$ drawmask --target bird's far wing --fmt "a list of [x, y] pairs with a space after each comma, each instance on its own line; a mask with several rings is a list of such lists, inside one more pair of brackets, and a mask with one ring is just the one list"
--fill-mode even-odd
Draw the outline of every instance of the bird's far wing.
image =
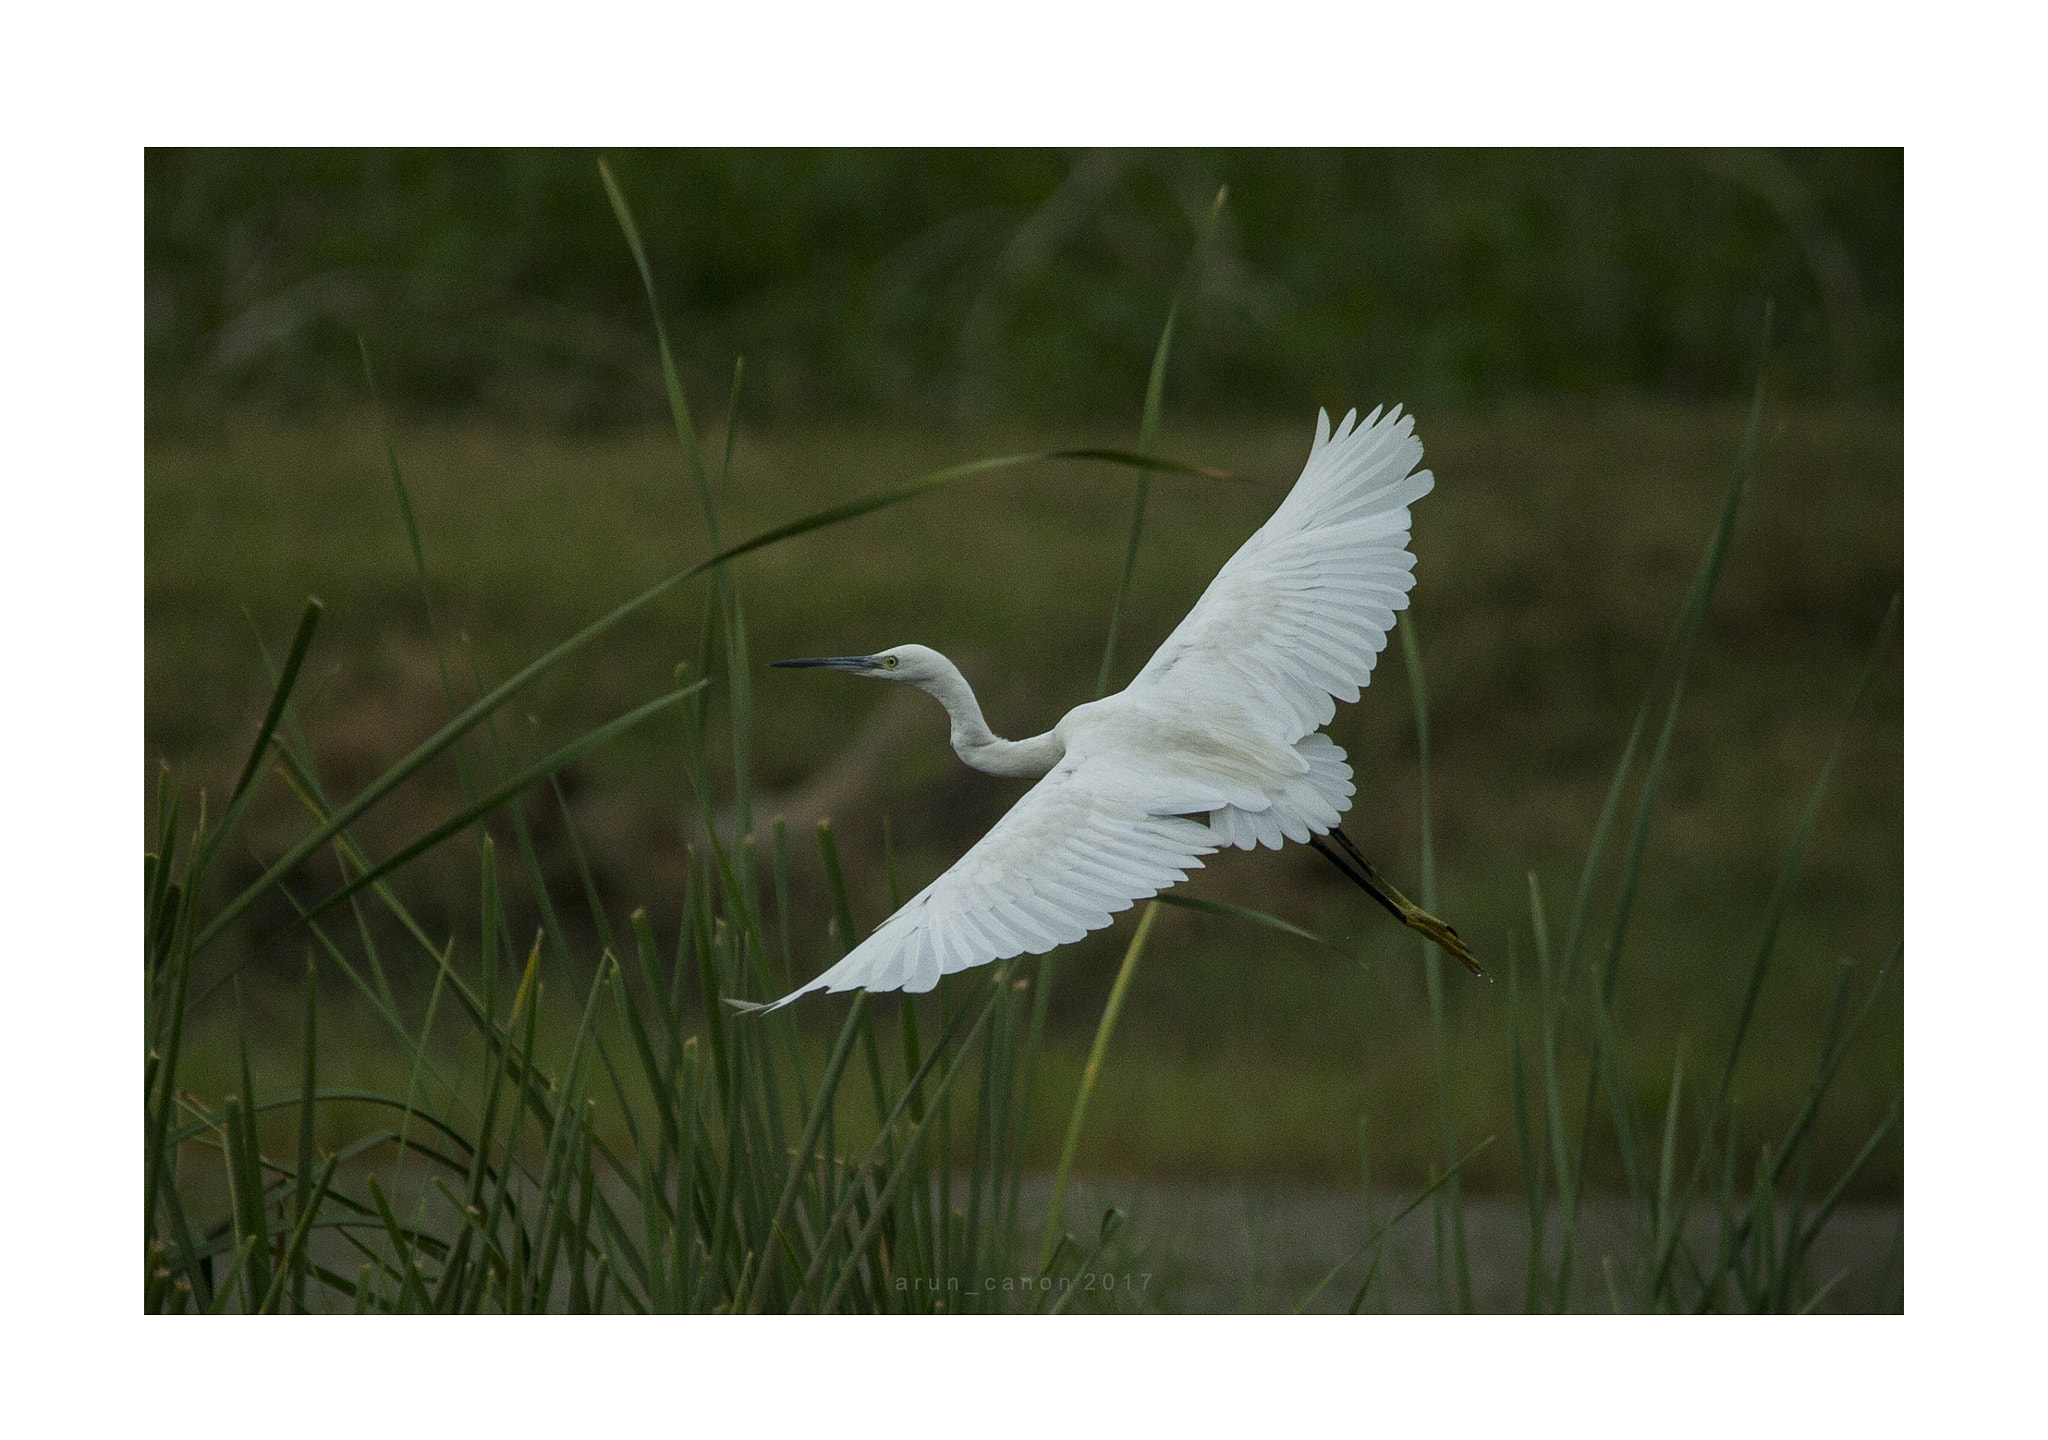
[[1111, 923], [1113, 915], [1183, 879], [1218, 847], [1206, 825], [1173, 815], [1151, 814], [1118, 773], [1114, 761], [1071, 754], [1041, 780], [961, 859], [822, 975], [775, 1003], [778, 1007], [816, 989], [927, 992], [946, 974], [1025, 953], [1041, 954]]
[[1289, 743], [1330, 722], [1337, 698], [1356, 702], [1413, 583], [1408, 506], [1434, 486], [1430, 471], [1413, 471], [1424, 450], [1399, 407], [1383, 418], [1377, 410], [1357, 425], [1355, 410], [1331, 433], [1327, 412], [1320, 412], [1314, 444], [1303, 472], [1277, 511], [1234, 555], [1128, 688], [1176, 705], [1216, 705], [1233, 696]]

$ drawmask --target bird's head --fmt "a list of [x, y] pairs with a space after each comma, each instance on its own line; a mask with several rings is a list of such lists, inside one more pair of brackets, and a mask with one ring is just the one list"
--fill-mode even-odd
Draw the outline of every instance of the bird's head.
[[952, 668], [943, 656], [928, 647], [908, 643], [872, 655], [797, 659], [772, 662], [775, 666], [785, 668], [828, 668], [871, 677], [918, 685], [937, 680]]

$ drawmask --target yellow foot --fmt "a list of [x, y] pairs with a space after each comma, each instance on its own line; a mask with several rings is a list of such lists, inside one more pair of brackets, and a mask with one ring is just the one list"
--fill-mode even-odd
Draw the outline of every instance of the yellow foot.
[[1452, 927], [1425, 911], [1411, 906], [1402, 916], [1404, 923], [1454, 956], [1474, 975], [1491, 982], [1491, 977], [1485, 972], [1469, 949]]

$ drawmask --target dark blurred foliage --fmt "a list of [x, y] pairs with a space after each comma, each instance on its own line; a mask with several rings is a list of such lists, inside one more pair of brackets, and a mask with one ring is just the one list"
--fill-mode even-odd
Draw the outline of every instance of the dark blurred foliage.
[[[746, 357], [749, 419], [770, 424], [875, 414], [941, 425], [997, 417], [1086, 420], [1129, 414], [1198, 221], [1223, 183], [1231, 198], [1173, 363], [1176, 406], [1215, 415], [1268, 413], [1368, 395], [1477, 409], [1530, 394], [1641, 392], [1692, 400], [1747, 392], [1767, 302], [1775, 303], [1773, 361], [1789, 395], [1897, 403], [1902, 390], [1902, 152], [784, 151], [703, 150], [608, 156], [640, 220], [686, 378], [700, 386]], [[603, 425], [659, 418], [663, 404], [639, 281], [588, 152], [151, 151], [145, 165], [147, 375], [152, 424], [176, 424], [234, 402], [293, 412], [361, 395], [354, 331], [370, 338], [393, 406], [414, 414], [470, 410], [543, 425]]]

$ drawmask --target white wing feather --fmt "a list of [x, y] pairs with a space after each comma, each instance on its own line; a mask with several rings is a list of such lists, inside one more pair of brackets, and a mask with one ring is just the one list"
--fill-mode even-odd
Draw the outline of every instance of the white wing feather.
[[1111, 923], [1114, 914], [1185, 879], [1217, 845], [1207, 826], [1177, 815], [1152, 813], [1114, 758], [1069, 753], [952, 867], [902, 907], [832, 968], [776, 1003], [778, 1007], [814, 990], [930, 991], [942, 975], [1025, 953], [1042, 954]]
[[1241, 696], [1240, 714], [1288, 744], [1330, 723], [1337, 699], [1355, 703], [1414, 583], [1408, 506], [1434, 488], [1431, 471], [1411, 472], [1424, 451], [1398, 406], [1383, 418], [1377, 409], [1359, 425], [1352, 410], [1332, 434], [1327, 412], [1319, 412], [1315, 442], [1304, 470], [1283, 504], [1222, 568], [1198, 601], [1133, 681], [1127, 693], [1209, 709], [1225, 696]]
[[[1108, 714], [1068, 733], [1069, 751], [966, 855], [827, 971], [775, 1004], [818, 990], [929, 991], [944, 974], [1078, 940], [1139, 900], [1178, 883], [1221, 845], [1303, 839], [1334, 824], [1353, 793], [1342, 751], [1315, 732], [1334, 718], [1334, 699], [1356, 701], [1413, 585], [1408, 506], [1433, 487], [1410, 419], [1395, 411], [1357, 423], [1355, 410], [1333, 432], [1323, 411], [1307, 466], [1279, 510], [1236, 553], [1127, 689], [1096, 708], [1115, 711], [1127, 734], [1143, 734], [1144, 717], [1171, 714], [1220, 740], [1234, 734], [1246, 751], [1283, 746], [1291, 771], [1271, 770], [1269, 796], [1226, 795], [1229, 776], [1191, 766], [1176, 771], [1175, 746], [1138, 754], [1129, 744], [1089, 746]], [[1184, 818], [1206, 810], [1210, 824]]]

